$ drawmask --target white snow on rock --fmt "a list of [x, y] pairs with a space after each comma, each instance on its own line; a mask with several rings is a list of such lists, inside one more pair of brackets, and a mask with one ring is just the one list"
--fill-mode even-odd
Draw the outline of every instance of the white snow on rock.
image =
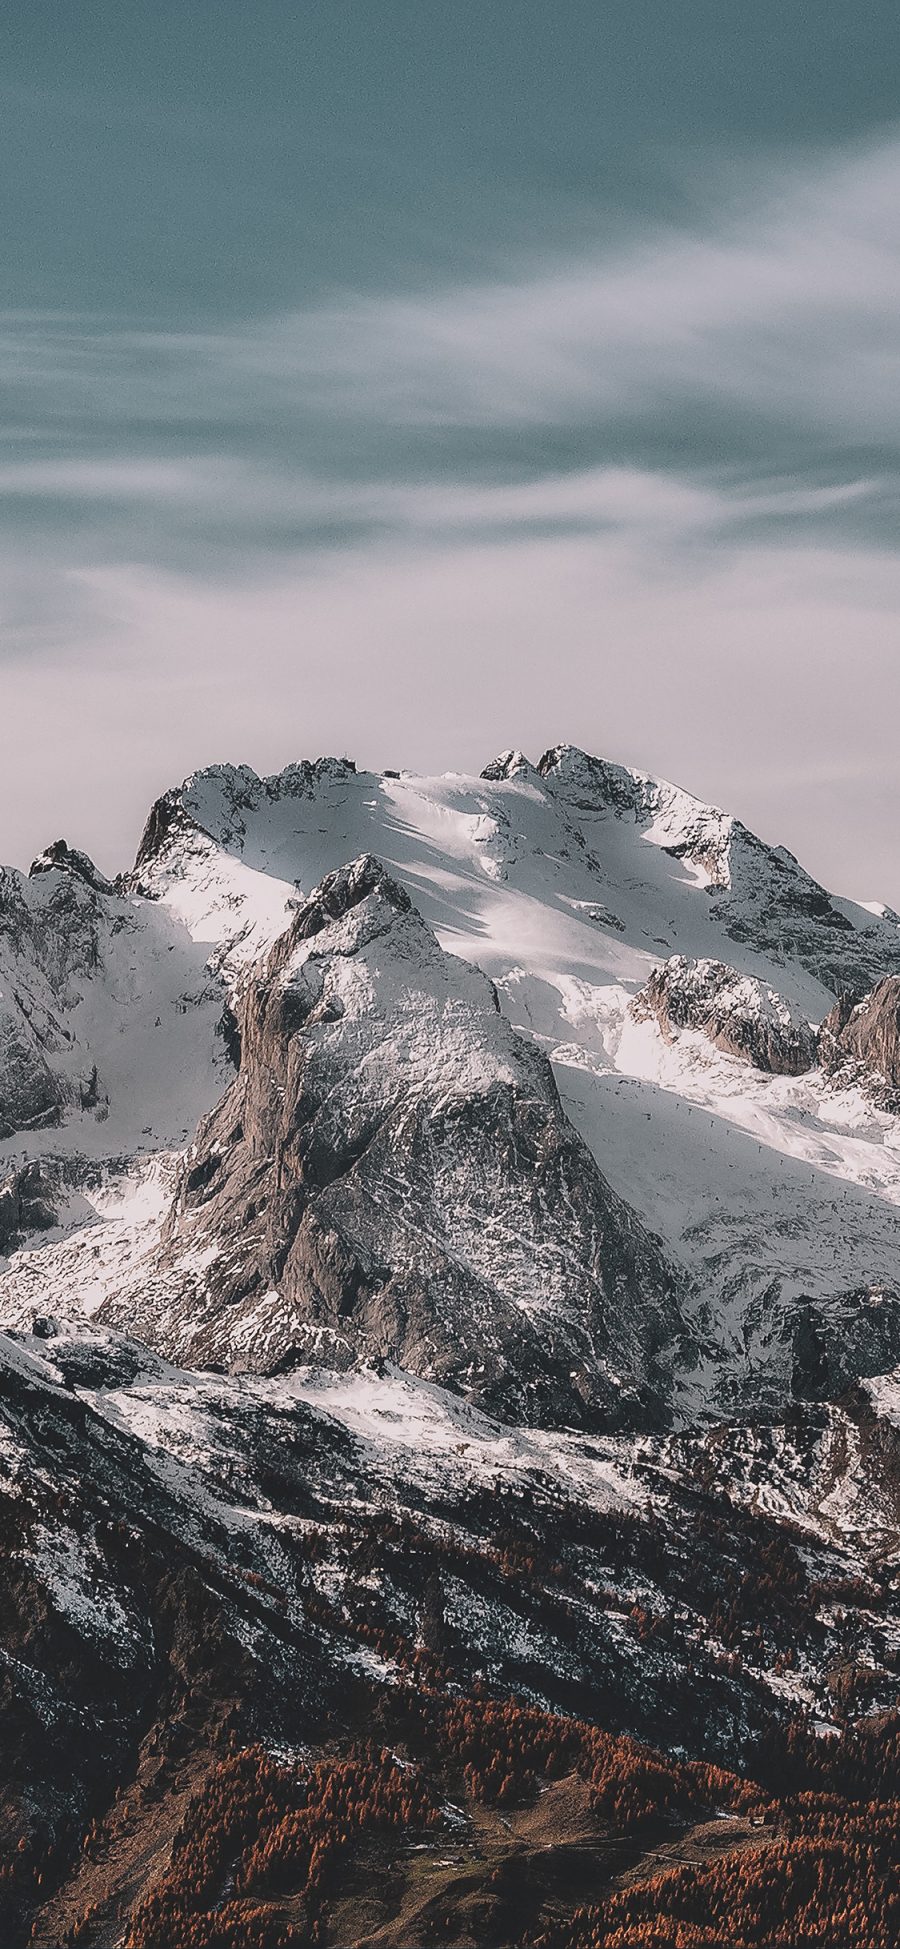
[[538, 1479], [597, 1508], [639, 1511], [646, 1505], [646, 1492], [633, 1473], [633, 1457], [628, 1444], [616, 1438], [582, 1438], [578, 1434], [508, 1426], [495, 1421], [453, 1394], [388, 1365], [383, 1373], [330, 1374], [326, 1369], [302, 1369], [281, 1381], [252, 1383], [273, 1400], [303, 1400], [340, 1423], [361, 1445], [372, 1466], [428, 1487], [454, 1476], [466, 1487]]
[[[732, 817], [661, 781], [594, 759], [570, 746], [554, 748], [535, 768], [519, 753], [504, 753], [480, 779], [373, 776], [338, 765], [261, 781], [244, 771], [199, 774], [186, 786], [182, 801], [224, 852], [223, 874], [242, 866], [260, 879], [308, 892], [324, 874], [365, 849], [376, 854], [407, 889], [442, 945], [490, 974], [509, 1020], [550, 1054], [566, 1109], [610, 1182], [688, 1266], [708, 1306], [721, 1311], [731, 1352], [750, 1368], [765, 1350], [744, 1319], [753, 1298], [774, 1278], [790, 1294], [829, 1292], [870, 1279], [900, 1283], [900, 1254], [895, 1209], [900, 1191], [898, 1126], [850, 1093], [827, 1088], [817, 1071], [797, 1079], [758, 1073], [688, 1029], [669, 1048], [655, 1025], [634, 1023], [628, 1006], [663, 960], [724, 964], [734, 971], [734, 1005], [781, 1023], [819, 1023], [828, 1012], [841, 966], [848, 982], [900, 960], [900, 931], [893, 916], [830, 900], [783, 849], [767, 848]], [[176, 830], [158, 858], [141, 869], [165, 901], [174, 885], [183, 918], [193, 889], [191, 858]], [[262, 890], [242, 910], [248, 928], [258, 928]]]
[[20, 1157], [72, 1152], [92, 1158], [126, 1156], [183, 1142], [223, 1087], [228, 1066], [222, 1041], [216, 1035], [224, 1000], [221, 986], [207, 966], [207, 958], [167, 906], [131, 894], [99, 891], [72, 872], [55, 866], [32, 877], [10, 872], [0, 873], [0, 1168]]
[[[369, 851], [406, 889], [442, 947], [481, 968], [495, 983], [504, 1015], [551, 1057], [565, 1109], [613, 1187], [666, 1242], [696, 1284], [701, 1332], [721, 1341], [746, 1375], [774, 1357], [759, 1298], [774, 1282], [786, 1300], [878, 1283], [900, 1290], [900, 1121], [820, 1076], [767, 1076], [688, 1028], [668, 1044], [654, 1022], [635, 1022], [629, 1005], [659, 965], [675, 957], [734, 969], [737, 997], [789, 1020], [820, 1024], [840, 987], [862, 989], [900, 963], [900, 923], [890, 909], [830, 898], [784, 849], [766, 846], [735, 818], [664, 782], [559, 745], [534, 764], [519, 752], [506, 752], [479, 777], [358, 774], [345, 759], [297, 764], [266, 780], [244, 766], [199, 771], [155, 808], [134, 873], [120, 891], [104, 894], [52, 866], [33, 881], [5, 875], [1, 911], [12, 919], [0, 936], [0, 1008], [18, 1009], [17, 1026], [40, 1023], [42, 1050], [71, 1093], [57, 1129], [19, 1130], [1, 1145], [8, 1160], [58, 1149], [106, 1160], [183, 1144], [228, 1079], [223, 1047], [215, 1032], [225, 996], [287, 925], [295, 904], [329, 872]], [[118, 1251], [90, 1225], [40, 1252], [51, 1293], [65, 1261], [70, 1288], [95, 1306], [107, 1250], [122, 1273]], [[74, 903], [99, 951], [99, 966], [51, 969], [46, 943], [61, 926], [53, 901]], [[107, 1120], [72, 1095], [95, 1063]], [[0, 1310], [21, 1305], [22, 1265], [0, 1279]], [[696, 1401], [713, 1382], [713, 1357], [693, 1378]], [[147, 1233], [136, 1226], [134, 1253], [143, 1254]]]
[[69, 1314], [74, 1296], [82, 1314], [90, 1318], [111, 1294], [137, 1275], [141, 1262], [155, 1251], [171, 1199], [176, 1153], [160, 1153], [148, 1159], [137, 1158], [126, 1171], [102, 1169], [70, 1200], [65, 1222], [47, 1233], [36, 1233], [5, 1260], [0, 1256], [0, 1319], [5, 1327], [23, 1328], [37, 1315]]
[[757, 1068], [776, 1074], [801, 1074], [814, 1067], [817, 1059], [816, 1035], [797, 1005], [760, 979], [708, 958], [693, 960], [678, 953], [660, 967], [631, 1006], [636, 1020], [655, 1015], [665, 1039], [674, 1040], [682, 1028], [699, 1028], [724, 1052], [742, 1056]]

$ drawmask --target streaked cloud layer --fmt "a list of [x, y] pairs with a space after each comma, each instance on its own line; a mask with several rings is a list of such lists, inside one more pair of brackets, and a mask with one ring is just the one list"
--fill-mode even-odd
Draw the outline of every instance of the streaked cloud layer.
[[0, 469], [0, 584], [4, 856], [31, 851], [63, 817], [110, 859], [110, 828], [127, 852], [144, 799], [193, 763], [229, 755], [267, 766], [339, 741], [363, 761], [478, 766], [498, 743], [540, 744], [562, 735], [667, 772], [739, 809], [853, 892], [900, 901], [893, 837], [900, 796], [888, 727], [898, 708], [900, 418], [900, 133], [884, 122], [817, 143], [756, 142], [737, 164], [719, 130], [706, 132], [719, 188], [674, 145], [647, 160], [659, 194], [563, 197], [555, 231], [538, 181], [500, 198], [506, 237], [488, 236], [481, 204], [455, 206], [455, 246], [429, 239], [377, 267], [361, 248], [345, 252], [342, 279], [299, 277], [296, 302], [283, 303], [283, 277], [260, 278], [257, 304], [175, 303], [65, 308], [66, 277], [26, 308], [22, 281], [7, 275], [0, 353], [7, 437]]

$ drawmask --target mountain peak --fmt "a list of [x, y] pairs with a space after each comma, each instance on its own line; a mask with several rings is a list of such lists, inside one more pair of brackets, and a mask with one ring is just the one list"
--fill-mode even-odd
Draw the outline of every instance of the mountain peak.
[[380, 860], [368, 852], [326, 876], [299, 910], [286, 936], [288, 943], [308, 940], [323, 931], [329, 924], [342, 919], [375, 892], [399, 913], [409, 913], [412, 907], [410, 897], [397, 881], [391, 877]]
[[33, 861], [29, 870], [29, 878], [35, 878], [55, 870], [66, 872], [81, 880], [96, 892], [109, 894], [114, 891], [112, 883], [102, 874], [88, 855], [79, 849], [70, 847], [62, 837], [50, 845]]
[[286, 765], [281, 772], [261, 777], [249, 764], [215, 763], [189, 774], [180, 785], [167, 790], [154, 803], [138, 845], [134, 873], [156, 861], [165, 852], [171, 837], [192, 827], [223, 845], [241, 839], [249, 816], [265, 805], [311, 796], [322, 783], [342, 783], [356, 776], [356, 764], [347, 757], [324, 756], [311, 761], [305, 759]]
[[406, 893], [372, 854], [365, 854], [324, 878], [248, 982], [241, 1003], [241, 1070], [185, 1158], [161, 1257], [140, 1297], [118, 1295], [107, 1316], [117, 1324], [139, 1303], [143, 1334], [164, 1353], [260, 1373], [311, 1360], [343, 1368], [361, 1360], [388, 1359], [530, 1421], [556, 1417], [597, 1426], [664, 1417], [674, 1343], [682, 1334], [676, 1283], [664, 1251], [617, 1198], [564, 1113], [547, 1056], [506, 1022], [486, 975], [442, 950]]
[[[186, 1143], [238, 1071], [249, 1108], [228, 1090], [215, 1114], [222, 1155], [233, 1152], [215, 1245], [237, 1253], [245, 1214], [264, 1288], [238, 1294], [231, 1328], [174, 1262], [181, 1247], [208, 1266], [202, 1184], [184, 1192], [184, 1239], [173, 1233], [164, 1276], [183, 1291], [178, 1331], [203, 1332], [203, 1357], [267, 1361], [297, 1290], [298, 1347], [309, 1328], [427, 1363], [426, 1326], [442, 1281], [470, 1306], [468, 1344], [474, 1347], [485, 1318], [503, 1315], [514, 1339], [534, 1307], [565, 1320], [572, 1295], [610, 1317], [587, 1279], [583, 1197], [565, 1237], [571, 1172], [603, 1174], [593, 1203], [628, 1198], [645, 1240], [656, 1232], [713, 1311], [724, 1292], [742, 1320], [760, 1303], [773, 1314], [760, 1360], [774, 1397], [790, 1385], [791, 1331], [784, 1307], [797, 1291], [823, 1302], [870, 1279], [900, 1287], [889, 1145], [873, 1160], [862, 1134], [841, 1139], [840, 1170], [860, 1177], [865, 1246], [859, 1247], [832, 1184], [834, 1088], [814, 1032], [839, 992], [864, 993], [900, 968], [897, 924], [831, 898], [787, 853], [678, 787], [560, 743], [534, 768], [518, 749], [501, 752], [482, 777], [360, 773], [345, 758], [303, 760], [266, 779], [247, 766], [207, 766], [156, 802], [141, 846], [142, 871], [106, 894], [89, 885], [90, 865], [62, 843], [47, 850], [30, 881], [13, 874], [0, 909], [0, 1123], [14, 1136], [53, 1117], [56, 1150], [114, 1158]], [[330, 1231], [364, 1270], [359, 1332], [344, 1332], [338, 1287], [352, 1312], [355, 1272], [326, 1271], [320, 1317], [306, 1311], [305, 1257], [338, 1196], [349, 1199]], [[549, 1218], [540, 1237], [523, 1207], [524, 1185], [545, 1159]], [[417, 1242], [421, 1337], [403, 1325], [412, 1212]], [[386, 1184], [399, 1157], [406, 1171], [404, 1199], [376, 1220], [376, 1166]], [[702, 1394], [730, 1385], [727, 1349], [709, 1354]], [[218, 1183], [205, 1120], [185, 1179], [205, 1160]], [[380, 1335], [378, 1295], [390, 1284], [396, 1329]], [[303, 1231], [286, 1289], [279, 1269], [284, 1241]], [[738, 1166], [737, 1124], [766, 1133]], [[504, 1352], [484, 1397], [521, 1401], [502, 1381]], [[231, 1195], [259, 1170], [266, 1181], [241, 1204]], [[803, 1114], [796, 1115], [774, 1071], [789, 1075]], [[267, 1208], [285, 1218], [285, 1234], [264, 1235]], [[615, 1371], [636, 1375], [642, 1364], [624, 1347]], [[702, 1120], [690, 1106], [699, 1090], [717, 1106]], [[216, 1305], [238, 1280], [218, 1267]], [[141, 1318], [153, 1302], [123, 1281]], [[718, 1205], [725, 1192], [733, 1222], [723, 1237]], [[840, 1345], [860, 1347], [860, 1335], [842, 1322]], [[231, 1344], [241, 1316], [254, 1344]], [[839, 1086], [858, 1072], [842, 1061]]]
[[500, 782], [519, 777], [536, 776], [536, 769], [524, 753], [518, 749], [510, 749], [502, 752], [485, 766], [480, 775], [483, 780], [490, 782]]

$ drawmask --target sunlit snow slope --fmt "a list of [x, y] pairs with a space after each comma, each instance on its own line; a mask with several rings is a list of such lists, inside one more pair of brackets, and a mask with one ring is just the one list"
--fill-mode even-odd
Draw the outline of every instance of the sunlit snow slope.
[[[808, 1296], [834, 1303], [841, 1332], [862, 1293], [870, 1315], [881, 1288], [900, 1289], [900, 1121], [857, 1088], [838, 1088], [817, 1066], [800, 1075], [774, 1075], [719, 1047], [699, 1028], [665, 1031], [653, 1015], [631, 1009], [654, 970], [674, 956], [719, 962], [749, 978], [748, 993], [783, 1000], [792, 1018], [819, 1024], [840, 992], [862, 993], [900, 967], [900, 926], [895, 915], [831, 898], [783, 850], [767, 847], [736, 820], [675, 788], [561, 745], [534, 764], [507, 752], [478, 777], [368, 774], [339, 759], [299, 764], [266, 781], [245, 767], [215, 767], [194, 775], [154, 807], [133, 874], [116, 893], [159, 954], [207, 958], [233, 993], [323, 875], [366, 852], [376, 855], [406, 890], [443, 948], [480, 966], [496, 985], [504, 1014], [550, 1056], [565, 1109], [614, 1190], [662, 1237], [690, 1279], [703, 1354], [684, 1386], [687, 1400], [787, 1378], [783, 1314]], [[143, 1044], [147, 1009], [134, 1047], [134, 1111], [128, 1131], [152, 1122], [166, 1144], [182, 1129], [183, 1060], [167, 1035], [165, 1058]], [[177, 1114], [138, 1116], [138, 1101], [164, 1090], [179, 1100]], [[212, 1008], [197, 1024], [192, 1067], [211, 1053]], [[148, 977], [146, 998], [157, 1019], [156, 988]], [[158, 947], [167, 924], [175, 946]]]
[[232, 939], [231, 967], [284, 926], [291, 900], [350, 857], [368, 849], [404, 884], [444, 948], [477, 963], [495, 980], [508, 1019], [550, 1054], [565, 1106], [611, 1184], [671, 1246], [696, 1279], [701, 1319], [725, 1336], [738, 1371], [775, 1361], [773, 1313], [787, 1299], [900, 1281], [900, 1122], [875, 1110], [858, 1091], [835, 1090], [817, 1070], [795, 1078], [763, 1074], [690, 1029], [667, 1042], [654, 1020], [635, 1021], [629, 1006], [654, 969], [673, 955], [716, 958], [767, 985], [813, 1023], [821, 1021], [839, 990], [861, 990], [900, 965], [900, 930], [895, 917], [829, 898], [784, 851], [767, 848], [736, 821], [678, 790], [561, 746], [534, 767], [519, 754], [506, 754], [479, 777], [373, 776], [332, 761], [260, 782], [250, 771], [221, 768], [196, 775], [168, 804], [169, 827], [147, 849], [138, 874], [209, 948]]

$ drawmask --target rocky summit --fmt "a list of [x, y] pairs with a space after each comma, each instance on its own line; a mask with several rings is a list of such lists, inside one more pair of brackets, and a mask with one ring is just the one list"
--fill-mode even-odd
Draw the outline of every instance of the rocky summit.
[[674, 1927], [702, 1912], [711, 1944], [721, 1892], [739, 1857], [793, 1885], [790, 1849], [827, 1849], [864, 1803], [875, 1849], [897, 1793], [900, 1596], [900, 919], [824, 890], [791, 855], [677, 787], [561, 744], [536, 758], [504, 751], [476, 777], [363, 772], [345, 757], [298, 761], [271, 778], [228, 764], [195, 773], [152, 807], [134, 865], [111, 879], [65, 840], [0, 879], [0, 1504], [6, 1572], [0, 1611], [0, 1932], [4, 1943], [139, 1949], [286, 1949], [289, 1944], [637, 1943], [643, 1887], [685, 1862], [709, 1892]]
[[[240, 1073], [200, 1130], [179, 1171], [160, 1253], [153, 1303], [141, 1308], [141, 1335], [190, 1364], [269, 1373], [312, 1358], [337, 1368], [386, 1359], [516, 1418], [558, 1425], [662, 1423], [667, 1416], [681, 1322], [676, 1276], [659, 1244], [609, 1186], [562, 1108], [548, 1057], [503, 1018], [496, 989], [480, 970], [442, 950], [399, 885], [370, 854], [325, 877], [243, 987], [239, 1013]], [[103, 1316], [124, 1326], [138, 1293], [108, 1302]]]

